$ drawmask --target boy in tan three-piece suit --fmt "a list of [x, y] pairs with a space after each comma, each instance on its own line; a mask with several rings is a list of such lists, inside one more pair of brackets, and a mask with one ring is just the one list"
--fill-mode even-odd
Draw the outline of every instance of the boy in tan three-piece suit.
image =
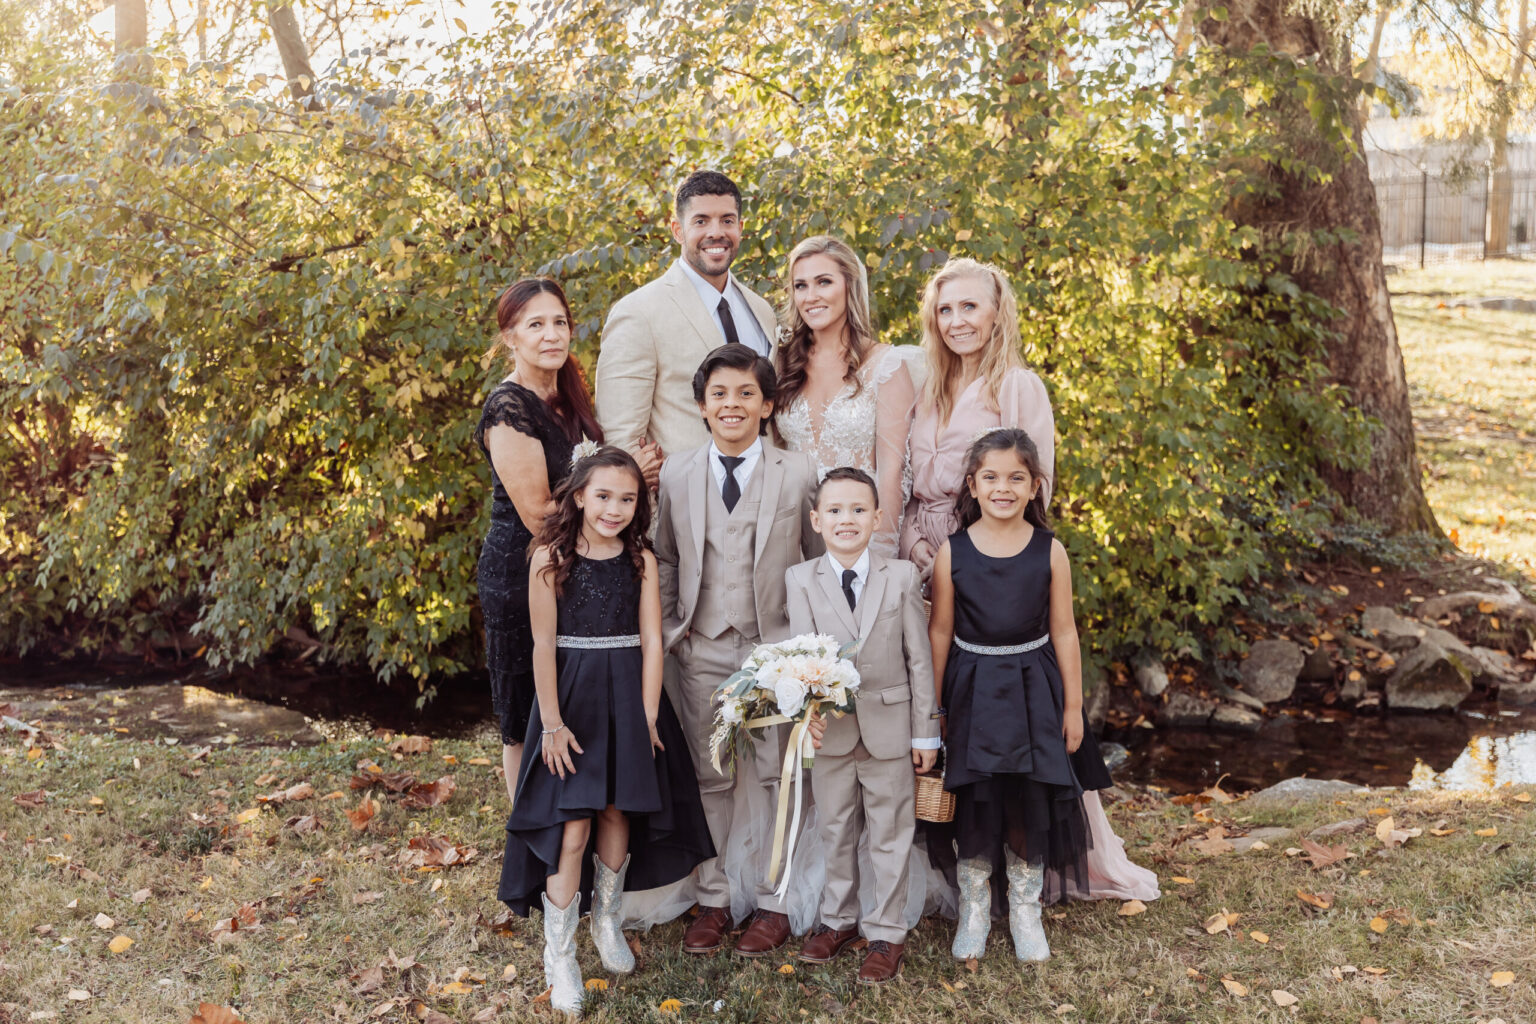
[[[814, 720], [811, 729], [818, 751], [812, 767], [812, 786], [826, 858], [826, 880], [818, 923], [802, 946], [800, 960], [826, 964], [862, 934], [869, 944], [857, 981], [877, 985], [899, 976], [906, 937], [905, 906], [915, 825], [914, 774], [933, 768], [940, 740], [935, 714], [932, 665], [919, 573], [911, 562], [883, 557], [867, 549], [880, 515], [874, 481], [863, 471], [846, 467], [831, 470], [816, 491], [811, 519], [827, 548], [826, 555], [791, 567], [785, 575], [791, 634], [817, 633], [862, 643], [853, 658], [861, 679], [853, 711], [845, 716]], [[859, 920], [860, 868], [872, 876], [873, 912]], [[858, 863], [860, 840], [868, 834], [869, 864]]]
[[[680, 666], [673, 701], [686, 733], [715, 850], [725, 853], [733, 831], [747, 836], [754, 824], [736, 810], [738, 777], [714, 770], [708, 744], [714, 728], [715, 688], [741, 666], [758, 642], [782, 640], [790, 636], [783, 583], [788, 566], [821, 550], [821, 542], [809, 528], [810, 494], [816, 483], [816, 464], [808, 454], [777, 449], [761, 437], [777, 389], [772, 365], [743, 344], [726, 344], [710, 352], [694, 377], [694, 397], [710, 431], [711, 443], [667, 457], [661, 470], [655, 542], [661, 592], [663, 644]], [[733, 923], [731, 888], [717, 856], [698, 867], [696, 881], [700, 913], [684, 935], [683, 950], [703, 955], [721, 948]], [[734, 947], [743, 955], [760, 956], [784, 945], [790, 934], [789, 920], [766, 875], [770, 851], [760, 849], [753, 920]], [[781, 727], [771, 727], [751, 752], [752, 763], [741, 765], [741, 785], [777, 785]]]

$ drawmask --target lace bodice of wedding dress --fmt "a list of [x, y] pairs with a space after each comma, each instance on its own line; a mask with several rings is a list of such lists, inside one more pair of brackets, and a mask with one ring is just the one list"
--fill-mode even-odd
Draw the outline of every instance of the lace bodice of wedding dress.
[[910, 493], [910, 473], [907, 463], [907, 440], [915, 403], [915, 389], [904, 357], [917, 351], [902, 352], [894, 347], [884, 346], [876, 350], [858, 371], [859, 387], [848, 381], [819, 411], [802, 394], [785, 406], [775, 417], [778, 430], [788, 448], [813, 454], [821, 475], [838, 466], [852, 466], [869, 472], [876, 482], [883, 522], [872, 541], [872, 547], [881, 554], [894, 558], [900, 533], [900, 517]]

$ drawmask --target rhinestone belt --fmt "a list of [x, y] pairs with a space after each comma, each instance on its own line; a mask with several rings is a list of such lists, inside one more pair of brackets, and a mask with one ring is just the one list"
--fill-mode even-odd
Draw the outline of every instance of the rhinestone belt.
[[991, 646], [975, 644], [963, 640], [957, 637], [953, 637], [954, 644], [963, 650], [980, 655], [992, 655], [997, 656], [1014, 655], [1027, 652], [1038, 648], [1051, 641], [1049, 634], [1025, 643], [1005, 646]]
[[641, 645], [641, 638], [639, 634], [620, 636], [577, 636], [557, 635], [557, 648], [587, 650], [637, 647]]

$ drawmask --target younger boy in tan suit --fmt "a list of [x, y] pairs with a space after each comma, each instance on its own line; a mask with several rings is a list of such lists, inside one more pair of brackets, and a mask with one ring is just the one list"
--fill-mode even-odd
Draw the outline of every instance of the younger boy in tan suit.
[[[655, 544], [661, 593], [663, 644], [679, 665], [673, 701], [688, 741], [715, 850], [725, 853], [733, 833], [750, 834], [755, 824], [736, 808], [738, 786], [777, 787], [782, 727], [770, 727], [737, 774], [720, 773], [713, 768], [710, 751], [717, 685], [738, 669], [759, 642], [784, 640], [790, 635], [783, 582], [788, 566], [821, 550], [821, 542], [809, 527], [810, 495], [816, 483], [816, 464], [808, 454], [778, 449], [762, 438], [777, 390], [773, 365], [743, 344], [725, 344], [708, 353], [693, 379], [694, 398], [711, 435], [708, 445], [668, 456], [661, 470]], [[717, 856], [699, 866], [696, 879], [700, 913], [684, 935], [684, 951], [702, 955], [720, 949], [733, 923], [731, 888]], [[785, 944], [791, 931], [785, 900], [775, 896], [767, 873], [771, 851], [760, 848], [755, 893], [739, 893], [738, 905], [750, 901], [757, 909], [734, 949], [745, 956], [762, 956]]]
[[[826, 880], [819, 921], [802, 947], [800, 960], [827, 963], [863, 933], [869, 944], [857, 981], [877, 985], [899, 976], [906, 935], [905, 904], [914, 831], [914, 773], [933, 768], [940, 740], [932, 684], [932, 663], [919, 574], [912, 562], [884, 557], [867, 549], [881, 513], [874, 481], [862, 470], [844, 467], [831, 470], [815, 492], [811, 523], [826, 544], [826, 555], [792, 567], [785, 573], [791, 634], [823, 633], [844, 641], [862, 641], [853, 659], [862, 679], [852, 714], [813, 721], [811, 731], [818, 751], [812, 770], [812, 786], [826, 858]], [[869, 871], [874, 898], [872, 914], [859, 921], [859, 844], [865, 832], [869, 838]]]

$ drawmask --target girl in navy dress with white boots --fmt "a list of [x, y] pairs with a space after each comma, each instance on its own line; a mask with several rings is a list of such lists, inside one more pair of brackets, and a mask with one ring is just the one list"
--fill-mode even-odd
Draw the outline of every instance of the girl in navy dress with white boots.
[[1072, 589], [1067, 552], [1049, 529], [1041, 492], [1044, 476], [1037, 449], [1024, 430], [999, 427], [980, 434], [965, 453], [965, 490], [957, 504], [961, 528], [942, 545], [934, 563], [930, 633], [939, 705], [946, 717], [946, 787], [957, 795], [953, 834], [959, 892], [959, 918], [951, 953], [958, 959], [982, 957], [993, 906], [988, 883], [1000, 873], [1006, 876], [1010, 929], [1019, 960], [1044, 961], [1050, 954], [1040, 915], [1048, 872], [1057, 895], [1087, 891], [1088, 853], [1096, 838], [1084, 809], [1084, 793], [1112, 784], [1083, 712], [1080, 645], [1072, 611]]
[[634, 970], [634, 958], [620, 930], [622, 892], [673, 884], [714, 853], [684, 735], [662, 688], [661, 619], [657, 563], [646, 541], [650, 518], [649, 495], [639, 467], [629, 453], [607, 446], [581, 459], [555, 493], [556, 510], [544, 523], [531, 558], [529, 595], [536, 700], [524, 745], [498, 896], [523, 917], [542, 896], [545, 935], [544, 964], [554, 1009], [579, 1013], [584, 989], [575, 952], [576, 926], [589, 892], [593, 939], [605, 968], [619, 974]]

